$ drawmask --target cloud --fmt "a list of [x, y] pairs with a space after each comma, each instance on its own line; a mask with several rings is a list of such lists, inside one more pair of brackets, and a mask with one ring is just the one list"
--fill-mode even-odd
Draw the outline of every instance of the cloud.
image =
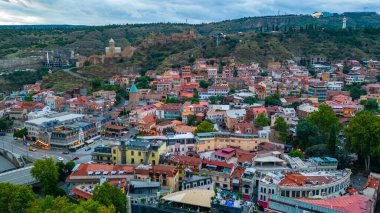
[[137, 23], [166, 22], [180, 22], [197, 23], [218, 21], [243, 17], [282, 14], [309, 14], [316, 11], [344, 12], [349, 11], [361, 11], [365, 10], [374, 11], [380, 11], [380, 2], [371, 0], [315, 0], [311, 1], [299, 0], [78, 0], [0, 0], [0, 24], [78, 24], [95, 25]]

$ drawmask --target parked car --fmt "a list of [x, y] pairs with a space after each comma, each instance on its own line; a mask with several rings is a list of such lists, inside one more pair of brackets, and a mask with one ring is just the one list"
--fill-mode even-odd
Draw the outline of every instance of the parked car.
[[45, 154], [45, 155], [42, 156], [43, 160], [44, 159], [50, 158], [50, 156]]
[[66, 155], [69, 154], [69, 151], [65, 151], [61, 153], [64, 154]]
[[56, 158], [60, 161], [63, 161], [64, 159], [64, 158], [59, 156], [59, 157]]
[[78, 160], [80, 158], [77, 156], [73, 157], [72, 156], [72, 160]]

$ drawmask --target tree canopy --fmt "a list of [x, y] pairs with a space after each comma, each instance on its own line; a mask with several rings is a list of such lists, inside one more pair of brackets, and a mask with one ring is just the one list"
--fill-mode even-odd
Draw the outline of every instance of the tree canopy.
[[202, 80], [199, 82], [199, 86], [202, 88], [207, 89], [210, 85], [211, 87], [212, 83], [208, 81]]
[[195, 134], [202, 133], [213, 132], [217, 131], [214, 129], [214, 125], [208, 121], [202, 121], [197, 127], [195, 131]]
[[280, 141], [285, 142], [287, 142], [286, 141], [288, 134], [289, 128], [283, 117], [278, 117], [275, 122], [274, 127], [274, 129], [278, 131], [279, 133], [279, 137]]
[[58, 169], [54, 162], [53, 158], [48, 158], [44, 160], [38, 160], [34, 162], [34, 166], [31, 171], [32, 176], [39, 182], [41, 183], [41, 189], [43, 194], [52, 194], [54, 193], [56, 189], [56, 185], [58, 181], [59, 175]]
[[96, 187], [93, 192], [93, 197], [91, 198], [95, 201], [98, 201], [99, 203], [109, 207], [110, 206], [115, 206], [117, 211], [121, 213], [127, 212], [126, 211], [126, 205], [127, 199], [126, 201], [126, 196], [120, 189], [115, 186], [112, 185], [107, 182], [104, 182], [104, 183]]
[[250, 96], [252, 97], [245, 97], [243, 100], [244, 103], [251, 105], [253, 105], [253, 104], [258, 102], [258, 99], [254, 97]]
[[[326, 105], [321, 105], [318, 110], [318, 111], [313, 112], [306, 118], [315, 125], [319, 130], [322, 136], [323, 143], [326, 143], [330, 135], [332, 127], [338, 128], [339, 126], [339, 122], [338, 118], [335, 113], [330, 106]], [[335, 133], [337, 132], [336, 130]]]
[[270, 120], [266, 117], [264, 113], [260, 113], [256, 118], [256, 126], [261, 127], [268, 126], [270, 124]]
[[347, 138], [346, 144], [346, 148], [351, 151], [356, 152], [360, 157], [364, 159], [365, 163], [365, 167], [367, 171], [370, 169], [370, 163], [371, 157], [380, 157], [380, 117], [372, 113], [367, 111], [358, 112], [349, 122], [344, 131]]
[[311, 121], [307, 120], [300, 120], [297, 125], [296, 128], [296, 133], [297, 137], [296, 144], [299, 148], [305, 149], [309, 147], [317, 144], [321, 142], [321, 136], [319, 132], [319, 130], [316, 125], [314, 125]]
[[275, 94], [277, 95], [265, 97], [265, 106], [269, 106], [273, 105], [282, 106], [282, 103], [281, 103], [279, 95]]
[[33, 192], [31, 186], [23, 185], [15, 185], [8, 183], [0, 183], [0, 212], [23, 212], [37, 197]]

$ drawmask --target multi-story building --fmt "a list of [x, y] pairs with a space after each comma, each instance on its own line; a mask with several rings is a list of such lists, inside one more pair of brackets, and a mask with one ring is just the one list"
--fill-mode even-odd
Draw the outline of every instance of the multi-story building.
[[258, 197], [259, 203], [267, 203], [270, 194], [277, 194], [286, 197], [309, 198], [326, 198], [336, 196], [345, 193], [350, 184], [350, 180], [351, 170], [347, 169], [340, 171], [320, 171], [289, 173], [268, 173], [260, 180], [259, 185]]
[[179, 181], [182, 182], [185, 176], [185, 170], [189, 169], [193, 172], [197, 172], [201, 169], [202, 163], [202, 159], [194, 157], [177, 155], [173, 155], [175, 156], [170, 156], [170, 158], [168, 162], [168, 164], [176, 167], [179, 173]]
[[231, 181], [230, 177], [233, 172], [235, 167], [234, 164], [230, 163], [223, 162], [204, 159], [203, 158], [202, 164], [202, 168], [200, 172], [198, 173], [202, 176], [211, 176], [216, 188], [224, 189], [229, 190], [231, 189]]
[[195, 153], [196, 151], [195, 147], [196, 145], [196, 140], [193, 134], [191, 133], [188, 133], [184, 134], [179, 134], [163, 136], [142, 136], [137, 138], [140, 139], [150, 141], [161, 141], [165, 143], [166, 145], [166, 152], [175, 155], [191, 155]]
[[72, 172], [65, 182], [65, 186], [68, 191], [72, 190], [74, 188], [78, 185], [85, 184], [98, 184], [103, 177], [110, 181], [128, 181], [133, 179], [134, 175], [135, 167], [133, 166], [107, 165], [109, 164], [80, 164], [74, 168]]
[[313, 85], [309, 85], [308, 94], [309, 97], [317, 98], [319, 102], [322, 102], [326, 100], [327, 94], [327, 88], [325, 84], [315, 84]]
[[120, 146], [116, 146], [112, 147], [112, 162], [118, 164], [130, 164], [134, 165], [141, 164], [156, 165], [159, 163], [160, 155], [166, 153], [166, 143], [159, 141], [132, 140], [127, 142], [123, 141], [120, 141]]
[[268, 138], [260, 138], [259, 135], [253, 134], [238, 134], [222, 132], [216, 132], [212, 133], [198, 133], [196, 140], [197, 140], [196, 149], [197, 152], [201, 152], [210, 151], [226, 147], [232, 147], [241, 149], [247, 151], [257, 151], [259, 144], [263, 142], [269, 142]]
[[244, 122], [246, 118], [246, 115], [247, 113], [245, 109], [235, 109], [233, 110], [227, 110], [224, 119], [226, 126], [229, 131], [233, 131], [234, 127], [237, 123]]
[[140, 165], [136, 167], [135, 172], [135, 178], [139, 180], [158, 182], [160, 182], [162, 187], [170, 188], [171, 191], [177, 191], [179, 188], [179, 175], [177, 170], [176, 167], [172, 166], [164, 165]]
[[61, 110], [63, 108], [65, 100], [63, 97], [55, 96], [49, 96], [45, 98], [45, 104], [50, 107], [51, 110]]
[[167, 120], [175, 120], [180, 117], [181, 117], [182, 111], [183, 111], [182, 106], [181, 104], [169, 103], [171, 104], [167, 104], [163, 105], [156, 110], [156, 116], [158, 119], [163, 118]]
[[217, 95], [223, 96], [227, 96], [229, 93], [229, 87], [227, 86], [209, 86], [207, 89], [207, 91], [210, 97], [211, 96], [219, 96]]
[[[35, 119], [26, 121], [24, 124], [25, 127], [28, 131], [28, 137], [32, 140], [39, 141], [47, 147], [49, 147], [51, 141], [58, 148], [63, 148], [76, 147], [81, 146], [84, 141], [84, 130], [79, 127], [71, 127], [67, 128], [67, 125], [74, 124], [79, 121], [83, 120], [84, 116], [80, 114], [62, 113], [54, 113]], [[95, 125], [93, 127], [89, 127], [91, 130]]]
[[218, 124], [222, 124], [224, 121], [224, 117], [226, 113], [226, 111], [216, 110], [209, 110], [206, 114], [206, 119], [207, 119], [211, 121], [214, 123]]

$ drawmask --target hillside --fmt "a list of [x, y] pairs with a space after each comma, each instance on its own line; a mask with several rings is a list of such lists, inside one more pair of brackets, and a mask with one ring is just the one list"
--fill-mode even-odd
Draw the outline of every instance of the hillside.
[[4, 58], [21, 57], [31, 55], [42, 55], [37, 53], [31, 53], [32, 51], [51, 50], [67, 55], [72, 50], [86, 56], [102, 53], [109, 38], [114, 38], [118, 45], [123, 46], [130, 44], [137, 45], [144, 39], [148, 38], [152, 34], [161, 34], [168, 35], [174, 33], [184, 32], [194, 28], [199, 36], [208, 36], [213, 35], [217, 32], [222, 32], [228, 34], [242, 32], [248, 32], [271, 31], [275, 29], [282, 31], [294, 27], [296, 28], [303, 27], [313, 24], [321, 28], [337, 29], [341, 28], [343, 16], [347, 18], [347, 26], [350, 28], [357, 28], [380, 27], [380, 16], [375, 13], [347, 13], [342, 15], [335, 14], [329, 17], [323, 17], [315, 19], [308, 15], [267, 16], [265, 17], [251, 17], [212, 23], [195, 25], [185, 24], [173, 24], [167, 23], [145, 24], [111, 25], [107, 26], [77, 26], [63, 25], [19, 26], [0, 26], [0, 58]]
[[[245, 18], [214, 23], [197, 25], [175, 24], [151, 24], [117, 25], [94, 27], [83, 26], [67, 27], [54, 26], [49, 27], [5, 28], [0, 30], [0, 58], [23, 58], [28, 56], [45, 55], [43, 51], [51, 50], [67, 58], [72, 50], [84, 56], [96, 54], [102, 54], [109, 38], [113, 38], [118, 46], [125, 47], [132, 44], [136, 49], [133, 57], [115, 60], [111, 64], [86, 66], [75, 71], [89, 79], [98, 78], [106, 79], [115, 74], [135, 72], [143, 72], [150, 69], [155, 69], [161, 72], [168, 68], [191, 64], [194, 59], [200, 57], [209, 58], [213, 57], [234, 56], [238, 62], [247, 63], [255, 61], [265, 66], [269, 61], [276, 60], [280, 61], [299, 56], [306, 57], [314, 55], [325, 55], [329, 61], [352, 58], [362, 60], [371, 58], [380, 59], [380, 27], [380, 15], [369, 13], [354, 13], [346, 15], [349, 28], [344, 30], [340, 29], [341, 21], [344, 15], [335, 15], [314, 20], [311, 16], [281, 16]], [[28, 83], [41, 78], [40, 74], [24, 78], [22, 73], [8, 77], [0, 76], [1, 90], [12, 90], [20, 88], [23, 83]], [[63, 73], [57, 73], [46, 83], [47, 87], [54, 87], [57, 82], [60, 91], [70, 86], [63, 81]], [[196, 39], [189, 39], [181, 41], [171, 39], [171, 34], [187, 32], [191, 29], [195, 29], [197, 35]], [[220, 45], [216, 46], [215, 32], [223, 32], [225, 36], [220, 36]], [[80, 81], [74, 81], [76, 86], [84, 83]]]

